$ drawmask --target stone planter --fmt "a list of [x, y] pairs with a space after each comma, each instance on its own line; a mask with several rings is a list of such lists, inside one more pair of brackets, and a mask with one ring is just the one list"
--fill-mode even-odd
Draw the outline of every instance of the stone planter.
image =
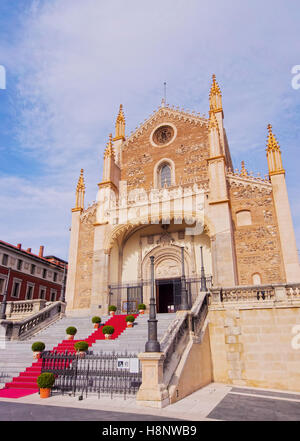
[[127, 327], [130, 328], [134, 327], [133, 326], [133, 322], [129, 322], [128, 320], [127, 325]]
[[105, 336], [106, 341], [107, 340], [111, 339], [111, 334], [104, 334]]
[[68, 335], [67, 338], [69, 340], [74, 340], [74, 335]]
[[110, 311], [109, 313], [112, 318], [115, 314], [115, 311]]
[[141, 310], [139, 310], [139, 314], [142, 315], [146, 314], [145, 313], [145, 310], [143, 309]]

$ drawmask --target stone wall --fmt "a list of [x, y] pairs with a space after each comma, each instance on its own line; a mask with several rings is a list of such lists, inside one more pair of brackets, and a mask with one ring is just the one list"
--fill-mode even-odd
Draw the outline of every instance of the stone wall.
[[298, 338], [295, 332], [295, 324], [299, 327], [298, 334], [300, 334], [300, 306], [281, 307], [273, 308], [231, 308], [220, 310], [210, 310], [209, 317], [210, 342], [211, 346], [214, 381], [225, 383], [257, 387], [300, 391], [300, 344], [298, 349], [293, 348], [292, 341]]
[[[175, 179], [176, 185], [183, 184], [208, 181], [208, 172], [207, 159], [209, 156], [209, 150], [207, 124], [192, 118], [184, 118], [181, 114], [177, 117], [170, 112], [170, 115], [158, 114], [156, 118], [151, 120], [146, 129], [134, 140], [129, 140], [122, 148], [121, 180], [127, 180], [128, 191], [136, 187], [141, 187], [147, 190], [154, 186], [154, 177], [153, 173], [155, 165], [163, 158], [169, 158], [175, 163]], [[153, 146], [150, 141], [150, 137], [153, 129], [163, 123], [166, 124], [171, 123], [177, 128], [177, 136], [171, 144], [164, 146]]]
[[73, 309], [82, 309], [90, 307], [91, 290], [92, 284], [93, 263], [94, 231], [94, 223], [96, 218], [95, 213], [95, 209], [91, 212], [87, 211], [81, 218], [80, 222], [79, 239], [78, 246], [77, 267]]
[[[252, 276], [256, 273], [260, 275], [262, 284], [285, 282], [285, 276], [281, 252], [277, 222], [272, 195], [272, 190], [271, 186], [260, 184], [256, 185], [252, 183], [231, 181], [229, 184], [231, 207], [234, 227], [234, 236], [236, 253], [238, 280], [238, 285], [249, 285], [253, 284], [253, 280]], [[237, 218], [237, 213], [243, 210], [249, 210], [251, 214], [251, 225], [238, 225]]]

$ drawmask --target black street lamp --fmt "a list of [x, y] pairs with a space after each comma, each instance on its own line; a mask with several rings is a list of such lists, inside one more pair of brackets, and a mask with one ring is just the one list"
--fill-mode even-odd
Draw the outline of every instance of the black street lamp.
[[5, 320], [6, 318], [7, 297], [8, 291], [8, 286], [10, 277], [11, 269], [12, 268], [9, 268], [7, 277], [5, 289], [3, 297], [3, 301], [1, 303], [0, 315], [0, 319]]
[[200, 246], [201, 254], [201, 285], [200, 292], [205, 292], [207, 291], [206, 280], [204, 267], [203, 260], [203, 248], [204, 247]]
[[180, 310], [187, 310], [189, 309], [188, 300], [188, 295], [186, 285], [185, 271], [184, 260], [184, 247], [181, 247], [181, 253], [182, 267], [181, 286], [181, 301]]
[[154, 288], [155, 284], [154, 279], [154, 256], [150, 256], [151, 266], [151, 288], [150, 307], [148, 323], [148, 340], [145, 346], [145, 352], [160, 352], [160, 345], [157, 339], [157, 326], [156, 311], [156, 307], [154, 293]]

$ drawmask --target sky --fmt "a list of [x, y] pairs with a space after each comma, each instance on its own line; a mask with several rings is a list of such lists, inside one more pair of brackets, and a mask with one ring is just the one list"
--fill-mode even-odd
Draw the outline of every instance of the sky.
[[126, 119], [126, 133], [129, 134], [157, 109], [163, 96], [163, 83], [167, 81], [167, 103], [208, 115], [208, 98], [212, 74], [216, 74], [223, 96], [224, 121], [235, 169], [245, 160], [247, 170], [267, 174], [266, 152], [267, 126], [270, 122], [281, 147], [298, 248], [300, 249], [300, 208], [298, 171], [300, 167], [300, 90], [292, 87], [292, 67], [300, 64], [300, 41], [299, 37], [300, 5], [297, 0], [216, 0], [209, 2], [202, 0], [126, 0], [40, 0], [0, 0], [0, 65], [6, 69], [6, 89], [0, 89], [0, 238], [13, 244], [22, 243], [23, 248], [31, 247], [37, 253], [40, 245], [45, 245], [45, 253], [68, 258], [71, 211], [75, 201], [75, 190], [81, 167], [85, 170], [86, 205], [96, 200], [97, 184], [102, 178], [103, 153], [110, 133], [114, 131], [115, 120], [122, 102]]

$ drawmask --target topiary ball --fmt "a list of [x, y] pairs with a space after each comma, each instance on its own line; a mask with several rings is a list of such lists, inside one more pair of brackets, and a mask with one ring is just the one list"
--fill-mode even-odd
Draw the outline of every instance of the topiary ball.
[[132, 324], [135, 320], [135, 317], [133, 315], [130, 315], [126, 316], [126, 322], [131, 322]]
[[77, 329], [74, 327], [71, 326], [67, 328], [66, 331], [67, 335], [75, 335], [77, 333]]
[[42, 352], [45, 348], [45, 344], [42, 342], [35, 342], [33, 343], [31, 348], [33, 352]]
[[42, 389], [47, 388], [52, 388], [55, 382], [55, 378], [54, 374], [49, 372], [45, 372], [38, 376], [37, 381], [37, 383], [38, 387]]
[[103, 334], [107, 334], [111, 335], [113, 334], [115, 329], [114, 328], [113, 326], [107, 326], [109, 325], [105, 326], [102, 329]]
[[94, 316], [92, 319], [92, 323], [96, 324], [101, 323], [101, 318], [97, 316]]
[[78, 351], [87, 351], [89, 347], [88, 343], [84, 341], [79, 341], [74, 344], [74, 348]]

